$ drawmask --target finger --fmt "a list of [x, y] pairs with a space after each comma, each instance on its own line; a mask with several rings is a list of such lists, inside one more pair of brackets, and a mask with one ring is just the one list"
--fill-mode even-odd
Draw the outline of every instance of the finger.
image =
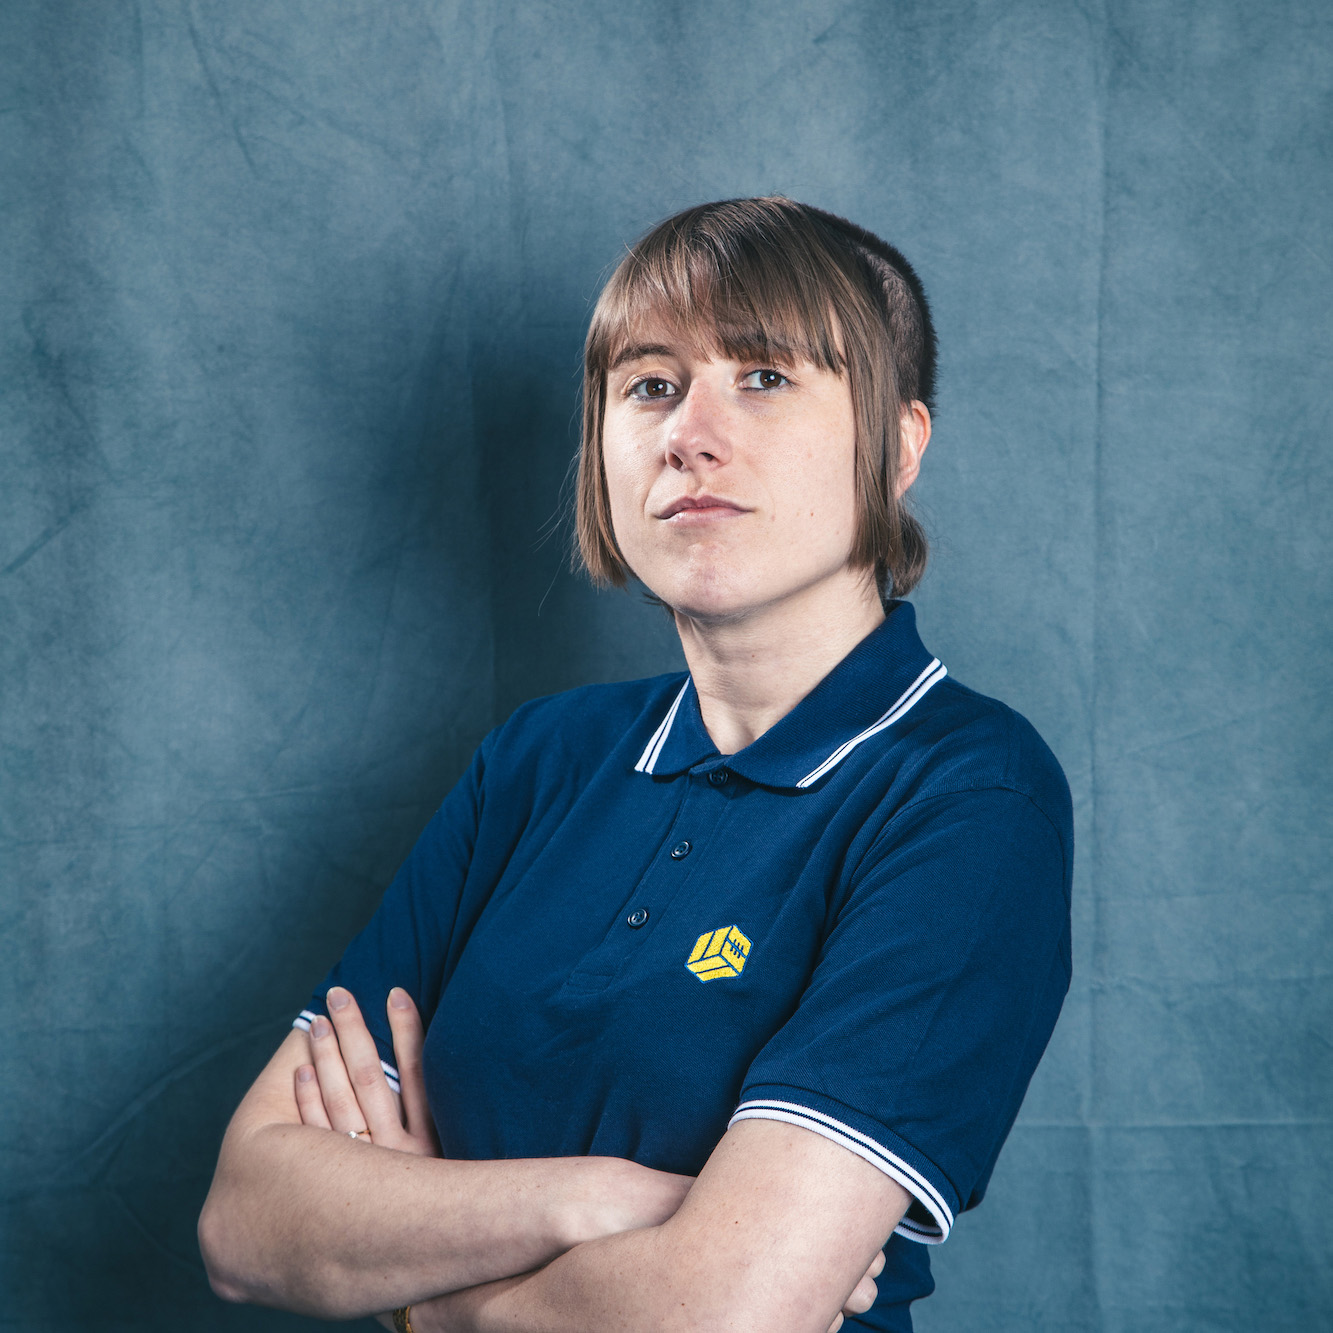
[[829, 1327], [828, 1333], [836, 1333], [841, 1327], [844, 1321], [844, 1315], [840, 1312], [835, 1316], [833, 1321]]
[[869, 1310], [877, 1297], [877, 1287], [874, 1281], [869, 1276], [865, 1276], [859, 1282], [844, 1304], [843, 1313], [855, 1315], [863, 1313]]
[[402, 1125], [397, 1101], [384, 1074], [378, 1048], [370, 1034], [358, 1005], [351, 992], [342, 987], [331, 987], [327, 995], [327, 1001], [346, 1075], [362, 1118], [359, 1124], [347, 1125], [349, 1129], [368, 1128], [376, 1139], [387, 1147], [402, 1136]]
[[413, 1137], [434, 1141], [434, 1127], [425, 1090], [422, 1060], [424, 1032], [419, 1013], [409, 994], [399, 986], [389, 992], [386, 1009], [393, 1040], [395, 1060], [398, 1068], [403, 1111], [407, 1129]]
[[877, 1278], [882, 1271], [885, 1265], [886, 1259], [884, 1251], [878, 1252], [863, 1276], [864, 1278], [873, 1279]]
[[309, 1031], [312, 1061], [331, 1128], [341, 1133], [368, 1128], [367, 1122], [355, 1095], [333, 1026], [327, 1017], [317, 1016], [311, 1023]]
[[295, 1082], [295, 1090], [296, 1100], [302, 1123], [328, 1129], [332, 1128], [324, 1103], [315, 1069], [310, 1065], [303, 1065], [296, 1071]]

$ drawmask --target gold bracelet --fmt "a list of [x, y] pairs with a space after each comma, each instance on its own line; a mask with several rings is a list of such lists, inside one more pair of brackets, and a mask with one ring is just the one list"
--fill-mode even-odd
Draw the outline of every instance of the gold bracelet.
[[414, 1333], [410, 1318], [410, 1305], [392, 1311], [393, 1322], [396, 1333]]

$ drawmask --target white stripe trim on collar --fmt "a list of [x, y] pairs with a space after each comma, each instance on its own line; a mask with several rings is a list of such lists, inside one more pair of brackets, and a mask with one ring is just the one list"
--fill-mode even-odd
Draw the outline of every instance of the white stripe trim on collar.
[[655, 765], [668, 736], [680, 705], [690, 684], [690, 679], [687, 677], [669, 710], [650, 739], [643, 753], [636, 764], [634, 771], [653, 774]]
[[796, 784], [798, 789], [808, 788], [843, 760], [854, 748], [900, 719], [936, 684], [947, 675], [947, 670], [938, 659], [933, 659], [929, 665], [888, 711], [869, 727], [840, 746], [825, 760]]
[[[808, 788], [828, 773], [859, 745], [902, 718], [930, 689], [947, 675], [947, 668], [936, 658], [930, 663], [895, 703], [873, 724], [840, 746], [825, 760], [796, 784], [798, 789]], [[654, 732], [633, 771], [652, 774], [671, 730], [676, 715], [690, 683], [687, 678], [662, 721]]]

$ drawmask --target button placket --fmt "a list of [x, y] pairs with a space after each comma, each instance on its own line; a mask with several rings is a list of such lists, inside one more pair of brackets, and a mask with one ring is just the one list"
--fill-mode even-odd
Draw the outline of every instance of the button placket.
[[[728, 794], [701, 780], [704, 775], [697, 773], [684, 777], [684, 792], [674, 820], [660, 847], [601, 942], [571, 971], [565, 985], [570, 990], [583, 992], [602, 989], [611, 982], [628, 960], [648, 947], [648, 939], [670, 909], [672, 902], [691, 879], [699, 851], [725, 812]], [[691, 838], [680, 836], [688, 828]]]

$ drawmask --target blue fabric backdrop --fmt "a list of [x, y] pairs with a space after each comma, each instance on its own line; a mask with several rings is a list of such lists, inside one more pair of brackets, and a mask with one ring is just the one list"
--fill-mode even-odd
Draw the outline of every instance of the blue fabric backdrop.
[[936, 552], [917, 602], [925, 640], [958, 677], [1025, 711], [1066, 764], [1080, 819], [1074, 990], [984, 1204], [935, 1256], [940, 1292], [918, 1310], [920, 1330], [1310, 1330], [1333, 1326], [1329, 808], [1331, 205], [1333, 11], [1316, 0], [1163, 0], [512, 4], [497, 0], [2, 0], [0, 11], [0, 918], [2, 933], [0, 1327], [17, 1330], [296, 1329], [303, 1320], [217, 1303], [204, 1282], [193, 1229], [226, 1118], [315, 981], [355, 929], [480, 736], [522, 699], [584, 681], [658, 672], [680, 660], [665, 618], [627, 597], [596, 595], [562, 569], [562, 536], [549, 536], [574, 437], [578, 351], [591, 297], [624, 244], [669, 210], [708, 198], [781, 190], [874, 227], [914, 259], [934, 300], [943, 345], [941, 410], [919, 493]]

